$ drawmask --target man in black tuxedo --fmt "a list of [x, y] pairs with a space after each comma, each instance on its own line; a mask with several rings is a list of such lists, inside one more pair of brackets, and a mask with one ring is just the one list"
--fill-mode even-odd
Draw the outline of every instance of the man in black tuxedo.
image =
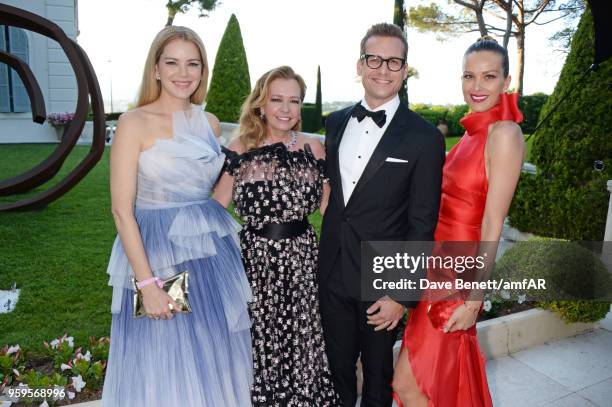
[[396, 337], [396, 327], [408, 307], [415, 307], [417, 302], [397, 302], [387, 296], [373, 303], [362, 301], [360, 289], [360, 243], [367, 240], [426, 241], [432, 240], [438, 216], [442, 171], [445, 155], [444, 141], [438, 130], [399, 102], [398, 92], [408, 73], [406, 62], [408, 44], [398, 26], [383, 23], [371, 26], [361, 43], [361, 56], [357, 63], [357, 71], [362, 80], [365, 96], [359, 104], [330, 114], [326, 123], [327, 172], [330, 180], [331, 192], [323, 220], [319, 253], [320, 271], [319, 278], [320, 304], [327, 354], [336, 387], [345, 407], [354, 407], [357, 399], [356, 378], [356, 360], [361, 356], [364, 377], [361, 406], [392, 406], [393, 345]]

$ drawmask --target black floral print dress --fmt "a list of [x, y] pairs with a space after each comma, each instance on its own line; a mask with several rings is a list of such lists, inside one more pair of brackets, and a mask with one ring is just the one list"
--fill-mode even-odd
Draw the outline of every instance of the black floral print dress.
[[257, 231], [269, 223], [287, 223], [301, 220], [320, 208], [324, 178], [324, 160], [316, 160], [308, 144], [304, 150], [290, 151], [282, 142], [250, 150], [240, 155], [227, 150], [226, 171], [234, 177], [233, 196], [236, 211], [244, 222], [240, 238], [242, 254], [246, 272], [252, 288], [254, 300], [251, 304], [254, 379], [252, 391], [252, 406], [302, 406], [306, 407], [337, 406], [341, 404], [334, 390], [326, 358], [318, 304], [317, 268], [318, 244], [314, 229], [310, 224], [304, 233], [294, 238], [273, 240], [261, 236]]

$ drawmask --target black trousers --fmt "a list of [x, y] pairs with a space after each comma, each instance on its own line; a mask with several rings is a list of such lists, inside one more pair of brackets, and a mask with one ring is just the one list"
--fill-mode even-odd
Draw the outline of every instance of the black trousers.
[[354, 407], [357, 399], [356, 361], [360, 355], [363, 369], [362, 407], [390, 407], [392, 403], [393, 351], [397, 328], [391, 331], [386, 330], [374, 331], [374, 327], [367, 324], [367, 310], [373, 302], [362, 302], [358, 296], [350, 294], [339, 279], [347, 275], [341, 272], [340, 256], [338, 256], [328, 282], [320, 282], [319, 293], [321, 315], [327, 354], [336, 390], [339, 394], [344, 407]]

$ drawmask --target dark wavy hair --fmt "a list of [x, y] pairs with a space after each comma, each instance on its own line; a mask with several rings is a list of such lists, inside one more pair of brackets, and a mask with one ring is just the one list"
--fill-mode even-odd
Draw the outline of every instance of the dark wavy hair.
[[487, 36], [483, 36], [477, 40], [477, 41], [470, 45], [464, 54], [464, 57], [474, 52], [489, 51], [499, 54], [502, 58], [502, 62], [503, 74], [504, 78], [507, 78], [509, 74], [509, 58], [508, 51], [497, 42], [493, 37]]

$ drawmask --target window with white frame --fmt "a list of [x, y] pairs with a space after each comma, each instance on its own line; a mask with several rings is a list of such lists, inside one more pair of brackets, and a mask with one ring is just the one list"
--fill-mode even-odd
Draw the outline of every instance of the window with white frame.
[[[17, 72], [4, 63], [0, 63], [0, 112], [30, 112], [30, 103], [27, 91]], [[0, 25], [0, 50], [7, 52], [27, 63], [28, 63], [28, 39], [25, 31], [18, 28]]]

